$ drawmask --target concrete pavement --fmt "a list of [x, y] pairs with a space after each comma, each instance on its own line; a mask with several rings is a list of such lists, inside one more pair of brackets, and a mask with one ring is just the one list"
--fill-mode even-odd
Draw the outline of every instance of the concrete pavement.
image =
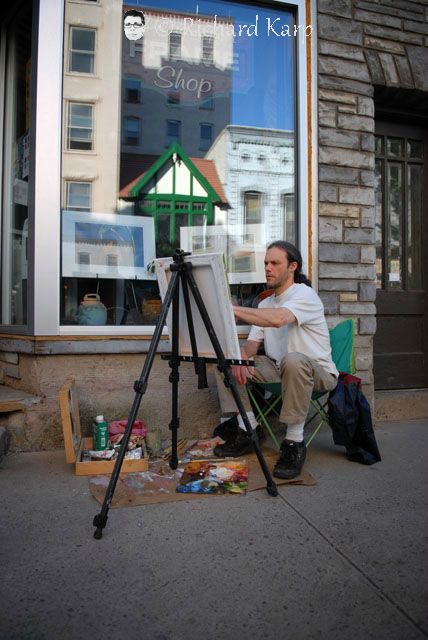
[[308, 451], [307, 467], [319, 481], [315, 487], [282, 486], [278, 498], [270, 498], [264, 490], [237, 497], [223, 497], [112, 510], [101, 541], [93, 540], [92, 518], [101, 509], [89, 494], [88, 478], [76, 477], [65, 463], [63, 451], [9, 455], [0, 466], [0, 555], [0, 640], [68, 640], [92, 638], [162, 640], [235, 640], [239, 638], [281, 640], [288, 637], [298, 640], [416, 640], [428, 637], [427, 597], [428, 573], [426, 545], [428, 421], [382, 424], [375, 429], [383, 461], [369, 468], [346, 460], [342, 448], [334, 447], [329, 429], [323, 429]]

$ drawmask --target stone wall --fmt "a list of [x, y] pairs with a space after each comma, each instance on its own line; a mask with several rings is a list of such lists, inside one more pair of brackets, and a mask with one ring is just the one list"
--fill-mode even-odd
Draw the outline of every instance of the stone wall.
[[428, 91], [428, 0], [380, 0], [373, 2], [354, 0], [317, 0], [318, 44], [319, 204], [319, 291], [324, 303], [329, 324], [333, 325], [343, 317], [356, 317], [358, 322], [356, 343], [358, 376], [362, 378], [366, 393], [373, 401], [373, 336], [376, 330], [374, 155], [374, 86], [381, 86]]

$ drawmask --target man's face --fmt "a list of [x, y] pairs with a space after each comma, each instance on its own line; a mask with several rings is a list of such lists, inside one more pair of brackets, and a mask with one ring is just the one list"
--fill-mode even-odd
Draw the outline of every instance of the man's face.
[[142, 21], [142, 18], [137, 16], [127, 16], [124, 21], [124, 30], [126, 37], [130, 40], [137, 40], [141, 38], [144, 34], [145, 26]]
[[266, 281], [269, 288], [278, 289], [289, 283], [294, 281], [294, 274], [297, 264], [296, 262], [289, 263], [287, 254], [281, 248], [273, 247], [266, 252], [264, 264], [265, 268]]

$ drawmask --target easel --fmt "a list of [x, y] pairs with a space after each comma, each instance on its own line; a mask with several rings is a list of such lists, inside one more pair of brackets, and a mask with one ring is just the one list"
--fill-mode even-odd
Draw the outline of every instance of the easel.
[[[224, 385], [230, 389], [247, 431], [252, 440], [257, 457], [267, 482], [266, 489], [270, 495], [276, 496], [278, 492], [260, 448], [256, 431], [252, 429], [237, 389], [237, 384], [231, 373], [230, 365], [251, 365], [253, 361], [243, 360], [226, 360], [193, 275], [191, 262], [185, 262], [184, 257], [190, 255], [177, 248], [170, 267], [171, 277], [151, 343], [147, 355], [140, 377], [134, 384], [135, 396], [118, 456], [113, 470], [100, 513], [94, 517], [93, 524], [96, 528], [94, 538], [100, 539], [107, 522], [109, 510], [132, 430], [142, 398], [147, 389], [148, 379], [169, 309], [172, 302], [172, 351], [168, 358], [171, 371], [169, 379], [172, 384], [172, 416], [169, 426], [172, 433], [172, 451], [169, 465], [174, 470], [178, 466], [177, 443], [177, 434], [179, 426], [178, 407], [178, 390], [179, 374], [178, 369], [181, 361], [193, 361], [198, 379], [198, 388], [206, 387], [205, 362], [214, 362], [218, 364], [218, 368], [224, 375]], [[189, 295], [190, 288], [216, 355], [216, 358], [199, 357], [196, 342]], [[193, 356], [179, 356], [179, 311], [180, 281], [182, 286], [182, 290]]]

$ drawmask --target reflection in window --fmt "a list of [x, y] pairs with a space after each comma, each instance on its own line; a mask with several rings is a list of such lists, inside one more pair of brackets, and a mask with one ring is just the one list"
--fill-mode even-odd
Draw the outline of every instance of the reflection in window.
[[84, 211], [91, 211], [91, 182], [86, 182], [66, 181], [66, 196], [65, 209], [69, 210]]
[[283, 206], [283, 212], [285, 223], [285, 228], [284, 239], [293, 244], [296, 244], [297, 240], [297, 222], [295, 212], [296, 209], [295, 204], [295, 197], [294, 193], [292, 194], [284, 194], [282, 198]]
[[167, 98], [168, 104], [179, 105], [180, 103], [180, 93], [178, 92], [169, 92]]
[[168, 120], [167, 122], [166, 143], [166, 147], [175, 142], [180, 142], [181, 122], [176, 120]]
[[141, 81], [137, 78], [127, 76], [124, 81], [125, 101], [128, 103], [141, 103]]
[[207, 92], [202, 98], [200, 104], [200, 109], [211, 110], [215, 108], [214, 104], [214, 100], [212, 92]]
[[262, 219], [262, 197], [261, 193], [254, 191], [247, 191], [244, 195], [244, 224], [256, 224], [261, 223]]
[[169, 33], [169, 60], [180, 60], [181, 58], [182, 35], [179, 33]]
[[93, 107], [91, 104], [73, 103], [69, 103], [68, 115], [67, 144], [67, 149], [84, 150], [92, 150], [93, 146]]
[[137, 146], [140, 144], [140, 119], [136, 117], [131, 116], [127, 116], [124, 123], [125, 127], [124, 138], [124, 145]]
[[214, 60], [214, 36], [202, 36], [202, 63], [209, 65], [213, 64]]
[[70, 32], [69, 70], [71, 72], [86, 73], [94, 73], [95, 43], [95, 30], [91, 29], [76, 27], [71, 27]]
[[213, 125], [205, 123], [200, 123], [200, 149], [205, 151], [209, 149], [212, 143]]

